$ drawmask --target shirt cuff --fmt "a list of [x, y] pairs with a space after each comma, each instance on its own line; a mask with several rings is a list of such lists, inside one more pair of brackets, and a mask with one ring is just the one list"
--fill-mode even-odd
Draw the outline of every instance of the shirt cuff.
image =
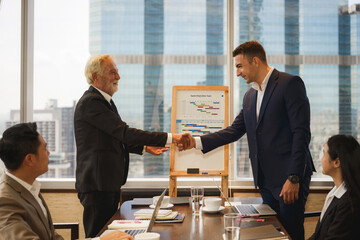
[[167, 144], [171, 144], [172, 142], [172, 134], [170, 133], [166, 133], [168, 134], [167, 139], [166, 145]]
[[90, 240], [100, 240], [100, 237], [95, 237], [97, 238], [93, 238]]
[[145, 144], [143, 148], [142, 154], [143, 156], [146, 152], [146, 148]]
[[201, 138], [199, 137], [194, 137], [195, 141], [195, 149], [202, 150], [203, 150], [202, 141], [201, 143]]

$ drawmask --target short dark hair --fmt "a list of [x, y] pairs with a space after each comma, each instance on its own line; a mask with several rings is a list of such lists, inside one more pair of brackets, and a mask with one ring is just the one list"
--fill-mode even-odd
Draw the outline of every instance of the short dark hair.
[[7, 169], [13, 171], [20, 167], [24, 159], [27, 154], [37, 154], [38, 148], [41, 143], [38, 137], [37, 126], [35, 122], [33, 123], [25, 123], [17, 124], [9, 128], [3, 133], [3, 137], [0, 140], [0, 157], [4, 163]]
[[341, 167], [342, 177], [345, 183], [346, 188], [349, 192], [351, 196], [356, 198], [360, 201], [360, 146], [356, 139], [352, 136], [348, 135], [334, 135], [328, 139], [327, 145], [328, 145], [328, 152], [332, 161], [339, 157]]
[[262, 45], [258, 42], [254, 40], [252, 41], [250, 41], [243, 43], [233, 50], [233, 57], [235, 57], [240, 54], [241, 54], [248, 59], [249, 63], [251, 63], [253, 58], [256, 57], [258, 57], [262, 62], [267, 63], [266, 57], [266, 53]]

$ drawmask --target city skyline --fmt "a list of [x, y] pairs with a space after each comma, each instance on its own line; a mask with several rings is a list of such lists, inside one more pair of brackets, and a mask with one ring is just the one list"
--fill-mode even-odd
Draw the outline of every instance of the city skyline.
[[[126, 1], [98, 1], [91, 1], [92, 7], [85, 1], [79, 1], [72, 7], [78, 11], [79, 23], [68, 16], [75, 14], [66, 0], [63, 4], [51, 4], [46, 1], [36, 1], [35, 9], [34, 84], [34, 112], [43, 109], [49, 99], [57, 99], [59, 108], [71, 107], [88, 87], [83, 72], [86, 61], [90, 54], [105, 53], [113, 54], [118, 65], [120, 76], [119, 91], [113, 96], [121, 116], [130, 126], [147, 130], [170, 131], [171, 103], [171, 89], [173, 85], [224, 85], [226, 77], [226, 14], [226, 1], [205, 0], [172, 2], [156, 0], [146, 2], [138, 0], [130, 3]], [[235, 45], [251, 39], [256, 39], [262, 43], [267, 51], [269, 63], [277, 69], [301, 76], [306, 84], [311, 106], [311, 127], [312, 133], [311, 150], [319, 168], [319, 159], [322, 146], [328, 136], [337, 133], [358, 134], [360, 78], [358, 73], [360, 68], [351, 62], [352, 56], [359, 55], [358, 49], [360, 38], [357, 34], [360, 27], [358, 14], [348, 14], [347, 10], [339, 7], [339, 1], [318, 1], [325, 6], [319, 11], [309, 0], [269, 1], [256, 0], [252, 1], [238, 0], [235, 5]], [[6, 111], [16, 110], [19, 103], [20, 85], [14, 87], [13, 79], [19, 75], [13, 64], [5, 73], [0, 71], [0, 79], [7, 79], [3, 86], [11, 86], [4, 95], [14, 97], [17, 101], [0, 101], [0, 134], [4, 129], [8, 116]], [[168, 170], [167, 154], [160, 157], [132, 157], [135, 168], [141, 169], [142, 173], [155, 169], [165, 176]], [[248, 162], [246, 137], [236, 143], [237, 175], [244, 176], [251, 176]], [[249, 87], [241, 78], [235, 78], [233, 87], [235, 103], [234, 111], [235, 117], [240, 108], [243, 95]], [[16, 33], [5, 40], [0, 40], [0, 51], [7, 44], [18, 41]], [[6, 5], [2, 4], [0, 11], [0, 32], [4, 28], [3, 19]], [[62, 13], [57, 15], [51, 11], [41, 11], [45, 8], [55, 9]], [[18, 59], [9, 53], [10, 59], [16, 63]], [[11, 16], [9, 20], [16, 20], [16, 14]], [[0, 65], [7, 65], [1, 57]], [[272, 18], [275, 12], [278, 18]]]

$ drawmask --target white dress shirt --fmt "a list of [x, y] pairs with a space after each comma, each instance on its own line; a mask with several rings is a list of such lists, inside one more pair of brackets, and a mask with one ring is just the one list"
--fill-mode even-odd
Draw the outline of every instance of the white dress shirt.
[[320, 221], [321, 221], [324, 215], [330, 204], [334, 198], [335, 197], [339, 199], [340, 198], [345, 194], [347, 190], [346, 189], [345, 184], [343, 181], [342, 184], [341, 184], [338, 189], [335, 185], [334, 187], [328, 194], [325, 201], [322, 211], [321, 210]]
[[274, 69], [272, 66], [269, 71], [265, 77], [261, 85], [261, 90], [259, 84], [253, 81], [252, 88], [258, 91], [257, 96], [257, 102], [256, 111], [257, 121], [259, 116], [259, 115], [263, 98], [267, 85], [269, 79]]
[[[258, 118], [262, 102], [263, 97], [265, 92], [268, 81], [274, 69], [274, 67], [271, 67], [269, 71], [265, 77], [261, 85], [261, 91], [259, 84], [255, 82], [253, 82], [252, 87], [253, 88], [258, 91], [257, 98], [256, 115], [258, 120]], [[200, 137], [195, 137], [195, 148], [201, 150], [203, 149], [202, 143]]]

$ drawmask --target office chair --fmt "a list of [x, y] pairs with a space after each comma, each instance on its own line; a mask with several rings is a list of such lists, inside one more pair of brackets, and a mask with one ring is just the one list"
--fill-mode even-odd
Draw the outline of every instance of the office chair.
[[79, 223], [55, 223], [53, 224], [55, 229], [70, 229], [71, 231], [71, 240], [74, 240], [79, 238]]

